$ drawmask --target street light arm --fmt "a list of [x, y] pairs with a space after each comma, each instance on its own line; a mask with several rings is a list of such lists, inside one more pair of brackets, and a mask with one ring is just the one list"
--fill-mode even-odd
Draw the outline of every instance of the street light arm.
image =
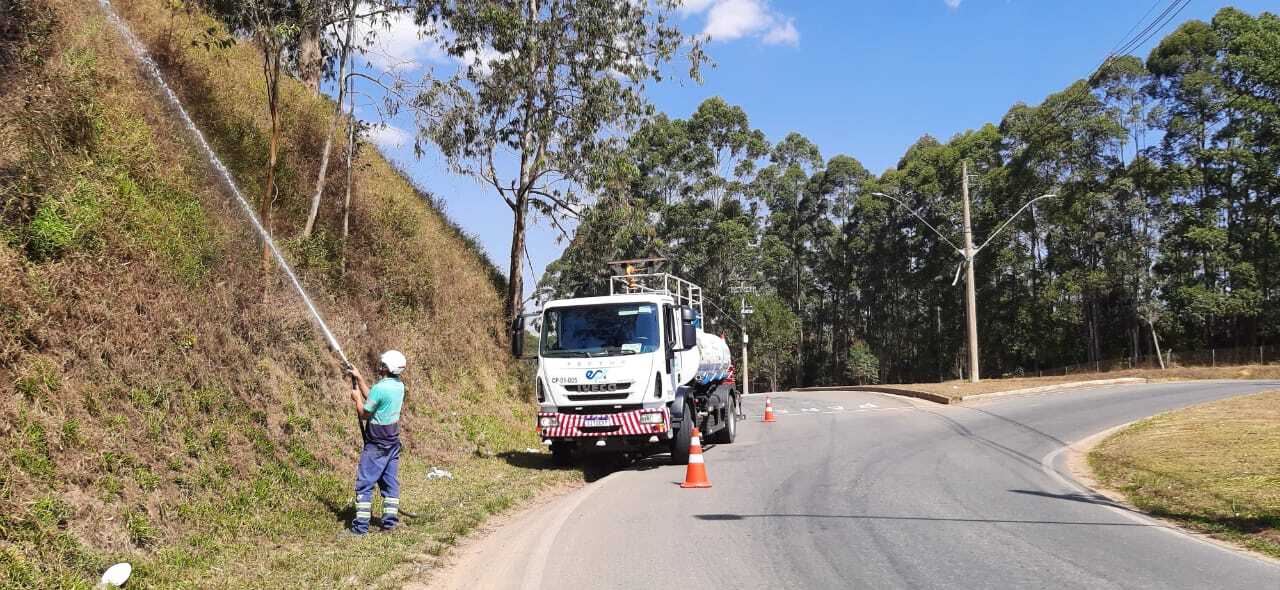
[[1031, 200], [1025, 204], [1002, 224], [996, 231], [991, 234], [985, 242], [973, 251], [975, 255], [982, 250], [998, 235], [1016, 218], [1029, 207], [1036, 202], [1042, 200], [1058, 196], [1054, 194], [1046, 194]]
[[878, 196], [890, 199], [909, 211], [927, 227], [933, 231], [936, 235], [955, 250], [957, 254], [964, 256], [964, 251], [956, 245], [914, 210], [901, 200], [887, 194], [879, 192], [872, 192], [872, 196]]

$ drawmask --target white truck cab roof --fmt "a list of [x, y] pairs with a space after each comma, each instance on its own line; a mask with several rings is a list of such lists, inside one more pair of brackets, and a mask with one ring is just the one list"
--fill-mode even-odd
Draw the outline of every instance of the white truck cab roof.
[[605, 304], [646, 303], [653, 303], [674, 304], [673, 297], [663, 294], [651, 293], [649, 294], [625, 294], [565, 299], [549, 301], [542, 306], [544, 310], [553, 308]]

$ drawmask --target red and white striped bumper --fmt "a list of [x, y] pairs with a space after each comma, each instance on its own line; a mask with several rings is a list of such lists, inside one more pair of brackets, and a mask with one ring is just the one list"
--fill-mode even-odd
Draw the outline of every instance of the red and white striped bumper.
[[[544, 438], [557, 438], [627, 436], [665, 434], [670, 431], [670, 419], [669, 410], [665, 407], [657, 407], [610, 414], [567, 414], [551, 412], [540, 412], [537, 418], [554, 417], [558, 420], [558, 427], [538, 427], [538, 434]], [[661, 414], [661, 423], [647, 424], [641, 422], [641, 414]], [[586, 426], [587, 418], [609, 418], [610, 426]]]

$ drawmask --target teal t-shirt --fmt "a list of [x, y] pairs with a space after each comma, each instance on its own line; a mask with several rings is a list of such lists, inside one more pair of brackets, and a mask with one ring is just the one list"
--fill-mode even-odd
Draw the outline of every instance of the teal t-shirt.
[[399, 422], [404, 396], [404, 385], [398, 378], [388, 377], [382, 379], [371, 387], [368, 398], [363, 409], [371, 414], [370, 419], [371, 424], [387, 425], [394, 424]]

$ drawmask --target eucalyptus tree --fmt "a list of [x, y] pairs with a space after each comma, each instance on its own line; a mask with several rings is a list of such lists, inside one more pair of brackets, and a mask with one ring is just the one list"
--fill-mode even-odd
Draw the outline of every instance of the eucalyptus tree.
[[818, 147], [802, 135], [792, 132], [773, 147], [770, 156], [770, 163], [757, 174], [751, 190], [768, 208], [764, 238], [765, 267], [778, 293], [789, 300], [793, 311], [799, 319], [799, 332], [796, 342], [796, 383], [802, 383], [805, 362], [805, 295], [810, 288], [812, 276], [811, 252], [822, 233], [821, 225], [825, 219], [826, 201], [812, 187], [810, 179], [823, 169], [824, 163]]
[[514, 317], [523, 307], [522, 265], [530, 211], [542, 215], [560, 228], [562, 218], [578, 216], [584, 193], [602, 183], [601, 170], [608, 170], [621, 147], [618, 132], [630, 130], [652, 111], [643, 94], [646, 83], [662, 79], [662, 67], [682, 51], [689, 59], [689, 75], [696, 80], [704, 60], [700, 41], [683, 35], [673, 20], [679, 1], [634, 2], [627, 0], [501, 0], [479, 3], [450, 0], [422, 0], [418, 5], [416, 18], [425, 33], [462, 64], [451, 78], [435, 81], [413, 101], [419, 115], [419, 134], [438, 147], [455, 171], [488, 184], [513, 214], [506, 313]]
[[[309, 0], [303, 13], [304, 21], [302, 41], [299, 45], [299, 58], [298, 69], [304, 84], [318, 93], [320, 78], [325, 72], [334, 70], [337, 93], [322, 147], [308, 214], [301, 233], [304, 238], [311, 235], [315, 227], [328, 177], [329, 164], [336, 133], [343, 116], [343, 105], [354, 73], [353, 52], [372, 43], [383, 28], [390, 26], [390, 16], [409, 11], [410, 7], [399, 0]], [[398, 97], [389, 92], [383, 101], [397, 101]], [[366, 25], [361, 33], [357, 33], [358, 25]], [[325, 59], [335, 52], [337, 59]]]
[[[232, 35], [250, 37], [256, 45], [261, 58], [261, 69], [270, 126], [268, 145], [268, 161], [259, 204], [259, 217], [269, 233], [272, 227], [272, 204], [276, 193], [275, 178], [282, 131], [280, 82], [288, 74], [287, 61], [291, 54], [295, 54], [306, 2], [302, 0], [207, 0], [203, 6], [224, 22]], [[271, 256], [268, 246], [264, 240], [262, 252], [262, 263], [264, 270], [270, 267]]]

